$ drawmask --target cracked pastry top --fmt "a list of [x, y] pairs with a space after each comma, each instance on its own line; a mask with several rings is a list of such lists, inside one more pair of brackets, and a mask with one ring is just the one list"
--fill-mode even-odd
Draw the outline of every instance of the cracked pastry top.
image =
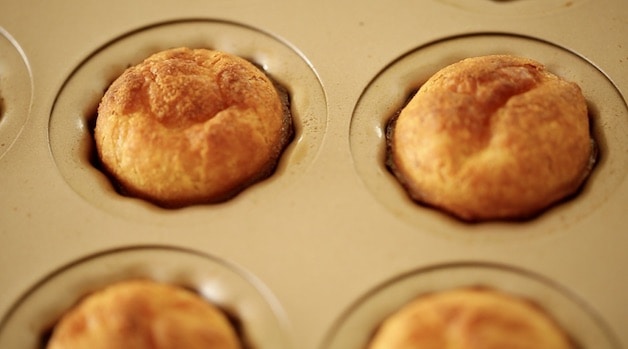
[[99, 159], [104, 169], [115, 181], [123, 193], [150, 201], [164, 207], [180, 207], [195, 204], [224, 201], [253, 183], [269, 176], [274, 170], [282, 152], [291, 139], [293, 130], [287, 97], [281, 94], [268, 76], [250, 62], [240, 57], [215, 50], [176, 48], [154, 54], [139, 64], [129, 68], [110, 85], [99, 105], [95, 131], [95, 138]]
[[387, 317], [376, 331], [367, 349], [451, 348], [464, 349], [495, 349], [499, 348], [570, 349], [575, 348], [571, 339], [545, 311], [529, 300], [500, 291], [488, 288], [473, 288], [469, 287], [436, 292], [420, 296]]
[[241, 343], [233, 326], [226, 315], [218, 308], [192, 292], [177, 286], [146, 280], [129, 280], [116, 283], [87, 296], [63, 316], [55, 326], [46, 347], [47, 349], [100, 348], [170, 349], [175, 348], [187, 348], [241, 349]]
[[594, 149], [590, 132], [587, 104], [579, 86], [548, 72], [542, 64], [530, 59], [508, 55], [492, 55], [465, 59], [442, 69], [430, 78], [418, 91], [389, 126], [388, 162], [393, 172], [413, 199], [425, 205], [438, 208], [467, 221], [528, 218], [576, 192], [590, 172], [594, 157]]

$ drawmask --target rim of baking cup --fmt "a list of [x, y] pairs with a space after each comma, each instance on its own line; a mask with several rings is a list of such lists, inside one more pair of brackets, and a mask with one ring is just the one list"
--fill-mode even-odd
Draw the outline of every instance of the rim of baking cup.
[[[602, 207], [624, 181], [628, 170], [628, 140], [625, 136], [628, 132], [628, 109], [624, 98], [611, 80], [591, 62], [576, 53], [552, 43], [532, 37], [505, 33], [476, 33], [445, 38], [416, 48], [396, 59], [380, 71], [366, 87], [355, 105], [350, 126], [350, 145], [356, 171], [366, 187], [381, 204], [397, 217], [414, 226], [428, 228], [441, 234], [460, 233], [477, 236], [480, 231], [486, 236], [500, 237], [509, 232], [527, 231], [526, 238], [533, 234], [540, 235], [565, 229]], [[412, 200], [396, 178], [386, 167], [386, 124], [405, 104], [411, 95], [431, 76], [443, 67], [466, 58], [491, 54], [511, 54], [535, 59], [545, 65], [548, 70], [579, 85], [587, 101], [592, 125], [592, 133], [597, 145], [599, 155], [593, 170], [580, 190], [571, 197], [548, 208], [535, 217], [522, 221], [495, 221], [476, 223], [466, 223], [442, 211], [422, 205]]]
[[476, 13], [482, 14], [519, 17], [541, 15], [550, 15], [562, 11], [568, 11], [591, 0], [437, 0], [442, 3], [456, 8]]
[[33, 90], [32, 75], [28, 59], [18, 43], [4, 28], [0, 27], [0, 159], [7, 153], [18, 137], [27, 121], [29, 116], [31, 107]]
[[482, 287], [499, 291], [526, 299], [539, 306], [562, 327], [579, 348], [620, 349], [619, 343], [616, 336], [604, 320], [585, 302], [563, 286], [534, 272], [510, 265], [488, 262], [460, 261], [429, 266], [403, 273], [379, 284], [361, 296], [343, 312], [335, 322], [324, 341], [323, 349], [365, 349], [381, 322], [411, 301], [422, 295], [435, 292], [464, 288]]
[[246, 25], [230, 21], [206, 19], [186, 19], [159, 23], [139, 28], [112, 40], [95, 51], [79, 64], [66, 80], [58, 93], [51, 111], [49, 126], [49, 138], [52, 154], [58, 168], [66, 182], [81, 196], [94, 205], [123, 215], [138, 208], [148, 211], [161, 212], [165, 210], [143, 200], [119, 194], [107, 176], [93, 164], [96, 156], [93, 131], [97, 107], [108, 86], [128, 67], [139, 63], [154, 53], [175, 47], [206, 48], [223, 51], [245, 58], [257, 65], [288, 91], [295, 132], [294, 138], [284, 151], [274, 172], [271, 176], [248, 187], [227, 202], [217, 204], [188, 206], [216, 207], [243, 197], [267, 199], [278, 190], [287, 190], [309, 167], [317, 156], [327, 123], [327, 113], [326, 96], [317, 73], [304, 55], [289, 43], [271, 33]]
[[84, 297], [111, 284], [127, 280], [146, 279], [175, 285], [194, 291], [204, 299], [217, 306], [233, 319], [244, 349], [283, 349], [292, 348], [287, 318], [278, 301], [260, 280], [238, 266], [209, 254], [189, 249], [168, 246], [148, 245], [114, 249], [92, 254], [74, 261], [50, 273], [25, 292], [13, 305], [0, 322], [0, 348], [12, 348], [39, 349], [48, 340], [55, 323]]

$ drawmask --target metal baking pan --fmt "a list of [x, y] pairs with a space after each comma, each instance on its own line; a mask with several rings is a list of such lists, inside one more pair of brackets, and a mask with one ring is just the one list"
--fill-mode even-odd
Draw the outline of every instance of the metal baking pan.
[[[472, 284], [492, 286], [532, 298], [557, 317], [584, 348], [620, 348], [628, 344], [628, 284], [622, 282], [627, 265], [628, 149], [628, 110], [625, 97], [628, 90], [628, 3], [620, 0], [471, 0], [438, 0], [393, 3], [373, 0], [358, 4], [325, 0], [316, 2], [203, 1], [65, 2], [62, 6], [52, 2], [0, 0], [0, 348], [39, 348], [56, 320], [81, 296], [110, 282], [130, 277], [147, 277], [188, 286], [221, 305], [241, 321], [245, 339], [253, 348], [361, 349], [383, 317], [419, 293]], [[464, 57], [505, 52], [537, 59], [555, 73], [580, 84], [587, 99], [601, 156], [590, 178], [577, 196], [525, 222], [466, 223], [411, 201], [384, 165], [385, 122], [420, 84], [439, 69]], [[93, 154], [90, 123], [103, 90], [126, 67], [159, 50], [179, 46], [216, 48], [243, 56], [259, 65], [289, 90], [297, 133], [272, 177], [249, 188], [227, 202], [169, 210], [119, 194], [89, 159]]]

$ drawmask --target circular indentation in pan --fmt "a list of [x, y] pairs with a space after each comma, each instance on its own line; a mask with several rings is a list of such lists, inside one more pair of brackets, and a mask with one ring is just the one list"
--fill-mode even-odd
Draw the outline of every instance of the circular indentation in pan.
[[0, 348], [41, 348], [41, 343], [45, 341], [56, 321], [83, 297], [110, 284], [125, 280], [141, 278], [168, 283], [193, 290], [209, 301], [221, 308], [234, 319], [240, 328], [243, 341], [248, 344], [244, 349], [280, 349], [289, 347], [287, 322], [278, 303], [262, 283], [244, 271], [224, 261], [208, 255], [190, 250], [158, 246], [140, 246], [108, 251], [81, 259], [54, 272], [35, 285], [20, 299], [14, 305], [0, 323]]
[[[381, 203], [397, 216], [415, 226], [427, 227], [435, 232], [481, 230], [504, 235], [504, 230], [517, 231], [533, 227], [532, 231], [539, 233], [561, 229], [573, 224], [600, 207], [624, 180], [628, 171], [628, 153], [624, 151], [628, 146], [628, 110], [623, 97], [607, 77], [587, 60], [561, 47], [529, 37], [497, 34], [479, 34], [455, 37], [432, 43], [410, 52], [393, 62], [377, 75], [367, 87], [355, 107], [350, 129], [350, 143], [357, 171], [368, 188]], [[464, 224], [436, 210], [422, 206], [412, 201], [396, 179], [385, 166], [385, 131], [387, 122], [404, 104], [407, 100], [429, 77], [442, 68], [467, 57], [480, 56], [490, 54], [512, 54], [534, 59], [545, 65], [548, 70], [566, 79], [577, 83], [582, 89], [588, 104], [593, 125], [592, 129], [601, 155], [588, 181], [575, 198], [553, 207], [534, 219], [523, 222], [497, 222], [481, 224]]]
[[497, 15], [502, 16], [506, 15], [515, 16], [548, 15], [560, 11], [568, 10], [589, 0], [439, 0], [443, 3], [462, 9], [478, 13]]
[[587, 305], [560, 285], [528, 271], [508, 266], [486, 263], [452, 263], [424, 268], [401, 275], [380, 285], [363, 296], [344, 313], [332, 328], [322, 348], [327, 349], [364, 349], [380, 323], [388, 316], [415, 298], [423, 294], [454, 289], [462, 287], [485, 287], [508, 293], [531, 301], [546, 311], [572, 338], [582, 348], [619, 348], [616, 337], [598, 315]]
[[12, 37], [0, 28], [0, 157], [2, 157], [8, 150], [20, 133], [29, 115], [31, 103], [32, 89], [32, 81], [29, 67], [20, 48]]
[[120, 212], [127, 212], [130, 205], [148, 207], [144, 205], [134, 205], [142, 200], [122, 197], [115, 192], [114, 187], [102, 172], [94, 166], [95, 149], [93, 142], [93, 130], [98, 104], [108, 86], [128, 67], [142, 61], [153, 53], [175, 47], [206, 48], [220, 50], [246, 58], [262, 68], [272, 78], [288, 90], [295, 129], [295, 138], [285, 151], [275, 172], [271, 177], [247, 189], [239, 195], [267, 195], [270, 186], [274, 194], [288, 188], [290, 183], [306, 170], [316, 156], [326, 124], [326, 97], [316, 73], [305, 59], [293, 47], [268, 33], [239, 24], [221, 21], [190, 20], [164, 23], [140, 29], [115, 40], [101, 48], [81, 63], [64, 84], [58, 95], [52, 110], [49, 128], [51, 149], [58, 168], [71, 187], [82, 196], [97, 206]]

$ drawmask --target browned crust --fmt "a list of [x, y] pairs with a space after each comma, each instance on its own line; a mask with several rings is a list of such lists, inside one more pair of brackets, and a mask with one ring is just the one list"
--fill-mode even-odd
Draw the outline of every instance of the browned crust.
[[578, 85], [564, 80], [550, 73], [539, 63], [529, 59], [505, 55], [496, 55], [471, 58], [444, 68], [429, 79], [401, 112], [395, 123], [390, 144], [394, 171], [414, 199], [443, 209], [465, 220], [510, 219], [529, 217], [576, 191], [591, 168], [592, 147], [586, 101]]
[[109, 87], [100, 104], [95, 130], [95, 138], [99, 156], [104, 167], [130, 195], [141, 197], [167, 207], [177, 207], [197, 203], [221, 201], [253, 182], [269, 175], [290, 138], [292, 130], [290, 114], [286, 115], [282, 101], [271, 80], [251, 63], [239, 57], [221, 52], [204, 49], [177, 48], [157, 53], [139, 64], [128, 69]]
[[175, 286], [144, 280], [133, 280], [117, 283], [88, 296], [74, 308], [65, 314], [56, 326], [47, 345], [47, 349], [90, 348], [126, 348], [149, 349], [190, 348], [240, 349], [241, 345], [234, 330], [226, 317], [219, 309], [191, 292]]
[[473, 288], [469, 287], [431, 293], [421, 296], [407, 304], [384, 320], [369, 344], [368, 349], [450, 348], [469, 349], [527, 348], [544, 349], [561, 349], [574, 348], [573, 343], [568, 336], [543, 309], [526, 299], [488, 288]]

